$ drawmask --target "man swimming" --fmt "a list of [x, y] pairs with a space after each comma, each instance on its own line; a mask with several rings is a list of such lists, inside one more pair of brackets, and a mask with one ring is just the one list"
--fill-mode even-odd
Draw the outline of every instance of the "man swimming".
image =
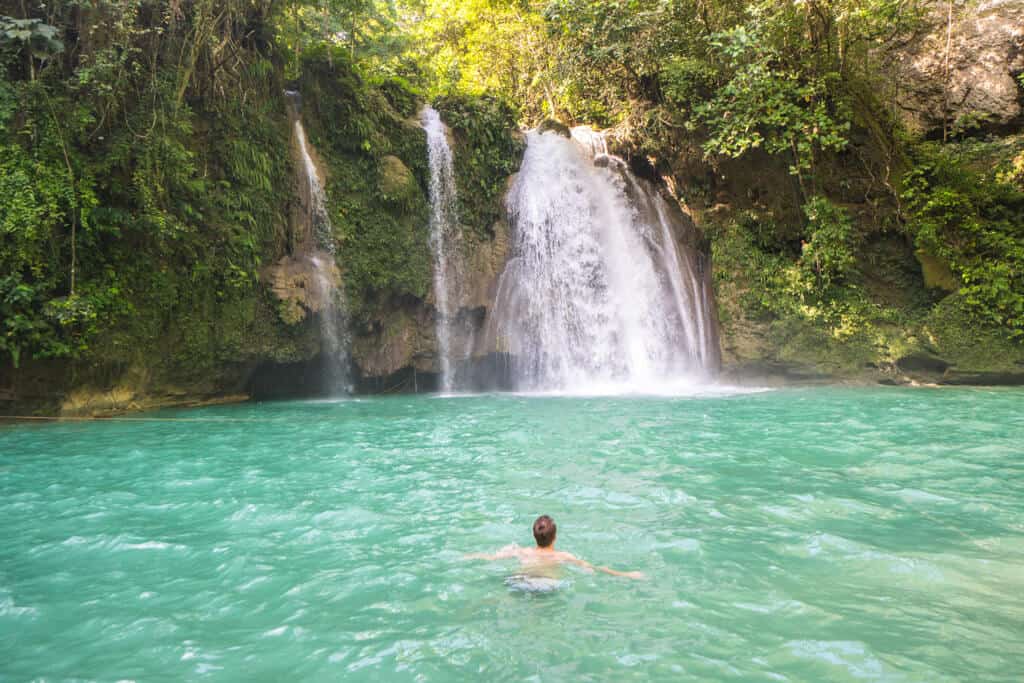
[[525, 573], [535, 576], [550, 576], [551, 570], [561, 564], [573, 564], [581, 567], [589, 572], [598, 571], [614, 576], [636, 579], [645, 579], [645, 575], [638, 571], [628, 572], [621, 572], [602, 566], [596, 567], [568, 552], [555, 550], [554, 545], [557, 534], [557, 528], [553, 519], [547, 515], [542, 515], [533, 523], [533, 533], [537, 546], [533, 548], [524, 548], [513, 544], [500, 549], [495, 554], [477, 553], [466, 555], [466, 559], [478, 559], [491, 561], [505, 559], [518, 559]]

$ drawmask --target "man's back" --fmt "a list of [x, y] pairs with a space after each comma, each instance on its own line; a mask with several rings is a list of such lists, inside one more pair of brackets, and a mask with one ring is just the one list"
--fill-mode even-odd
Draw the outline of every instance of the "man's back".
[[500, 549], [495, 555], [489, 557], [489, 559], [518, 559], [523, 568], [538, 568], [551, 567], [567, 563], [572, 563], [582, 566], [587, 564], [570, 553], [549, 548], [529, 547], [523, 547], [513, 544]]
[[620, 572], [604, 567], [595, 567], [589, 563], [576, 557], [569, 552], [555, 550], [554, 545], [557, 529], [552, 519], [546, 515], [541, 515], [534, 524], [533, 533], [538, 545], [529, 549], [514, 544], [503, 547], [493, 555], [478, 553], [467, 555], [468, 559], [496, 560], [503, 559], [518, 559], [525, 573], [534, 576], [553, 577], [558, 566], [569, 563], [579, 566], [589, 572], [597, 570], [611, 575], [637, 579], [645, 578], [641, 572]]

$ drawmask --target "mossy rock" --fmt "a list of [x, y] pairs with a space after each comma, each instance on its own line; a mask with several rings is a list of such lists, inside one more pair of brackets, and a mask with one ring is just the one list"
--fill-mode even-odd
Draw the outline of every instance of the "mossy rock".
[[566, 138], [571, 138], [571, 131], [569, 127], [559, 121], [552, 119], [545, 119], [538, 127], [538, 132], [542, 134], [546, 132], [553, 132]]
[[901, 357], [896, 362], [897, 367], [903, 372], [912, 373], [932, 373], [942, 375], [949, 367], [949, 363], [940, 357], [925, 351], [915, 351]]
[[928, 289], [937, 289], [951, 293], [958, 291], [960, 286], [958, 281], [947, 262], [919, 248], [914, 254], [920, 263], [925, 285]]
[[305, 103], [303, 118], [311, 145], [315, 146], [327, 169], [326, 195], [336, 241], [338, 264], [344, 273], [345, 289], [353, 322], [357, 325], [374, 316], [373, 302], [403, 297], [424, 298], [429, 290], [431, 273], [429, 242], [429, 206], [426, 194], [429, 174], [425, 131], [408, 117], [416, 100], [414, 94], [398, 92], [402, 84], [395, 80], [376, 86], [366, 83], [343, 57], [330, 64], [322, 54], [305, 55], [302, 88]]
[[1007, 330], [988, 327], [981, 324], [970, 314], [961, 295], [955, 294], [947, 297], [935, 306], [922, 324], [922, 332], [935, 352], [949, 363], [955, 372], [972, 374], [985, 373], [1018, 373], [1024, 376], [1024, 344], [1011, 338]]
[[419, 192], [419, 187], [413, 174], [401, 159], [393, 155], [386, 155], [379, 162], [379, 171], [380, 175], [379, 188], [385, 198], [392, 201], [405, 201]]
[[508, 177], [519, 170], [525, 147], [518, 130], [515, 109], [506, 101], [490, 96], [449, 95], [436, 101], [434, 105], [452, 132], [455, 173], [461, 222], [480, 237], [487, 239], [492, 238], [491, 227], [505, 215], [502, 199], [506, 190]]

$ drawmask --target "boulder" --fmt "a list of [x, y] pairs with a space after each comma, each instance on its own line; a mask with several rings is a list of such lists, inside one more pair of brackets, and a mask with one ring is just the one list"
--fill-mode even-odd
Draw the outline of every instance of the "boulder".
[[914, 254], [920, 264], [925, 286], [930, 289], [938, 289], [952, 293], [959, 290], [960, 284], [947, 262], [919, 248]]
[[899, 369], [907, 373], [917, 373], [941, 375], [950, 367], [950, 363], [943, 359], [931, 353], [919, 350], [907, 354], [897, 360], [896, 364]]
[[331, 292], [340, 288], [341, 277], [334, 260], [333, 256], [320, 252], [315, 252], [302, 256], [284, 256], [276, 263], [264, 269], [261, 273], [261, 279], [268, 287], [278, 302], [278, 315], [282, 322], [290, 326], [298, 325], [307, 318], [307, 313], [318, 314], [330, 304]]
[[379, 187], [384, 196], [390, 199], [401, 199], [420, 191], [415, 178], [410, 170], [399, 157], [392, 155], [382, 157], [379, 163], [380, 181]]
[[952, 7], [952, 23], [947, 2], [936, 3], [927, 19], [927, 28], [922, 38], [917, 39], [908, 47], [894, 54], [895, 67], [900, 83], [897, 101], [904, 124], [910, 131], [927, 136], [939, 136], [943, 130], [997, 130], [1018, 125], [1024, 120], [1022, 105], [1022, 88], [1018, 78], [1024, 70], [1024, 3], [1019, 0], [989, 0], [975, 3], [956, 0]]
[[572, 135], [569, 127], [559, 121], [552, 119], [545, 119], [538, 127], [538, 132], [542, 134], [546, 132], [553, 132], [566, 138], [571, 138]]

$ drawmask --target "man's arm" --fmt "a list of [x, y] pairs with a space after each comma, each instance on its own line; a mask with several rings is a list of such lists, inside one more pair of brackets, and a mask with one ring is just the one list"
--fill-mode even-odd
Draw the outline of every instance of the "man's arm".
[[638, 571], [628, 572], [621, 572], [602, 566], [594, 566], [587, 562], [566, 552], [566, 560], [591, 572], [598, 571], [614, 576], [629, 578], [638, 580], [647, 578], [644, 574]]
[[508, 559], [518, 557], [520, 549], [517, 546], [511, 545], [502, 548], [493, 554], [481, 553], [470, 553], [463, 556], [463, 559], [472, 559], [490, 561], [494, 561], [502, 559]]
[[467, 553], [462, 556], [463, 559], [468, 560], [480, 560], [493, 561], [499, 559], [497, 555], [493, 555], [484, 553]]
[[617, 571], [604, 566], [600, 567], [596, 567], [597, 570], [613, 576], [623, 577], [638, 580], [646, 579], [646, 577], [643, 573], [638, 571], [623, 572]]

